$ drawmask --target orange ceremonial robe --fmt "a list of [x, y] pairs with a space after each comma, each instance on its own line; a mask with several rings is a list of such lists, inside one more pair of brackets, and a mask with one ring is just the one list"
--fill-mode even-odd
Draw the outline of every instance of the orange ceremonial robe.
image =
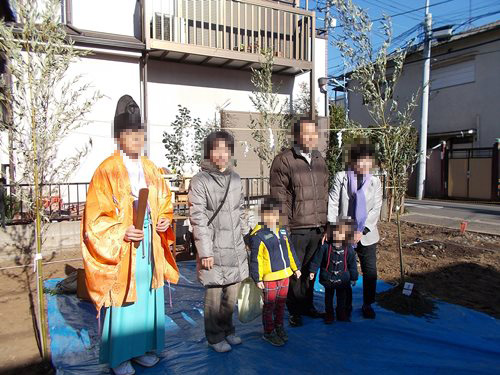
[[[128, 173], [120, 153], [117, 151], [99, 165], [90, 183], [82, 223], [82, 240], [81, 245], [87, 286], [90, 296], [99, 312], [102, 307], [119, 306], [136, 301], [135, 262], [136, 247], [132, 244], [124, 241], [124, 235], [127, 228], [133, 224], [133, 198]], [[173, 208], [170, 191], [159, 170], [148, 158], [142, 156], [141, 160], [145, 178], [149, 191], [148, 201], [153, 225], [152, 238], [152, 248], [154, 263], [152, 289], [163, 287], [165, 280], [177, 284], [179, 277], [179, 272], [173, 255], [169, 249], [175, 237], [171, 226], [165, 233], [159, 233], [154, 229], [160, 218], [173, 219]]]

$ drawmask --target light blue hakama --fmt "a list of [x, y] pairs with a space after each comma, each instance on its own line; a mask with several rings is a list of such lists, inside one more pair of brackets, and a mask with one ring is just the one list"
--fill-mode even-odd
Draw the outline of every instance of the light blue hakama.
[[108, 363], [111, 368], [115, 368], [123, 362], [142, 355], [150, 351], [161, 352], [164, 348], [164, 339], [165, 333], [164, 329], [165, 319], [164, 294], [163, 288], [155, 289], [151, 288], [153, 272], [153, 257], [151, 253], [151, 232], [150, 221], [147, 214], [144, 223], [144, 239], [141, 244], [136, 250], [136, 264], [135, 269], [137, 301], [126, 306], [106, 308], [105, 317], [101, 338], [100, 357], [100, 363]]

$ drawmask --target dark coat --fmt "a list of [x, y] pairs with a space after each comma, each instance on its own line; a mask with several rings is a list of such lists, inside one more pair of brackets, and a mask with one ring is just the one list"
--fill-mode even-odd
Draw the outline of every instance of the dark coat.
[[325, 225], [327, 221], [328, 195], [328, 172], [325, 160], [318, 151], [312, 151], [311, 164], [303, 157], [296, 146], [281, 152], [275, 158], [270, 169], [270, 185], [271, 195], [282, 203], [284, 225], [292, 229], [320, 227]]
[[319, 267], [320, 269], [319, 282], [326, 287], [343, 287], [348, 285], [350, 281], [356, 281], [358, 277], [356, 258], [356, 254], [352, 246], [348, 246], [345, 248], [337, 247], [333, 244], [325, 242], [316, 252], [311, 262], [309, 269], [309, 272], [316, 273]]

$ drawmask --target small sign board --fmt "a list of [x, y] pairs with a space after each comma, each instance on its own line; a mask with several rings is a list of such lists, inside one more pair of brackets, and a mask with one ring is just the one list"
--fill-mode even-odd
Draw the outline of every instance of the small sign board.
[[405, 282], [404, 287], [402, 293], [407, 296], [410, 296], [412, 293], [414, 285], [413, 283]]

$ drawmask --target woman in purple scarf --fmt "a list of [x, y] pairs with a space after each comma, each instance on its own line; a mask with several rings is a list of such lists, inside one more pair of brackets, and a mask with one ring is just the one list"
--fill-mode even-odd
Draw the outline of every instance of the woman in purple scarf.
[[[356, 231], [354, 236], [355, 246], [360, 262], [363, 275], [363, 302], [362, 313], [365, 318], [374, 319], [376, 314], [371, 305], [375, 302], [377, 276], [376, 255], [376, 244], [379, 240], [379, 234], [377, 228], [382, 202], [382, 191], [380, 179], [370, 173], [374, 165], [375, 150], [371, 144], [361, 143], [351, 148], [349, 154], [349, 165], [347, 171], [339, 172], [335, 175], [333, 185], [329, 194], [328, 221], [333, 223], [337, 221], [339, 217], [350, 217], [355, 221]], [[347, 306], [352, 306], [352, 291], [348, 295]]]

